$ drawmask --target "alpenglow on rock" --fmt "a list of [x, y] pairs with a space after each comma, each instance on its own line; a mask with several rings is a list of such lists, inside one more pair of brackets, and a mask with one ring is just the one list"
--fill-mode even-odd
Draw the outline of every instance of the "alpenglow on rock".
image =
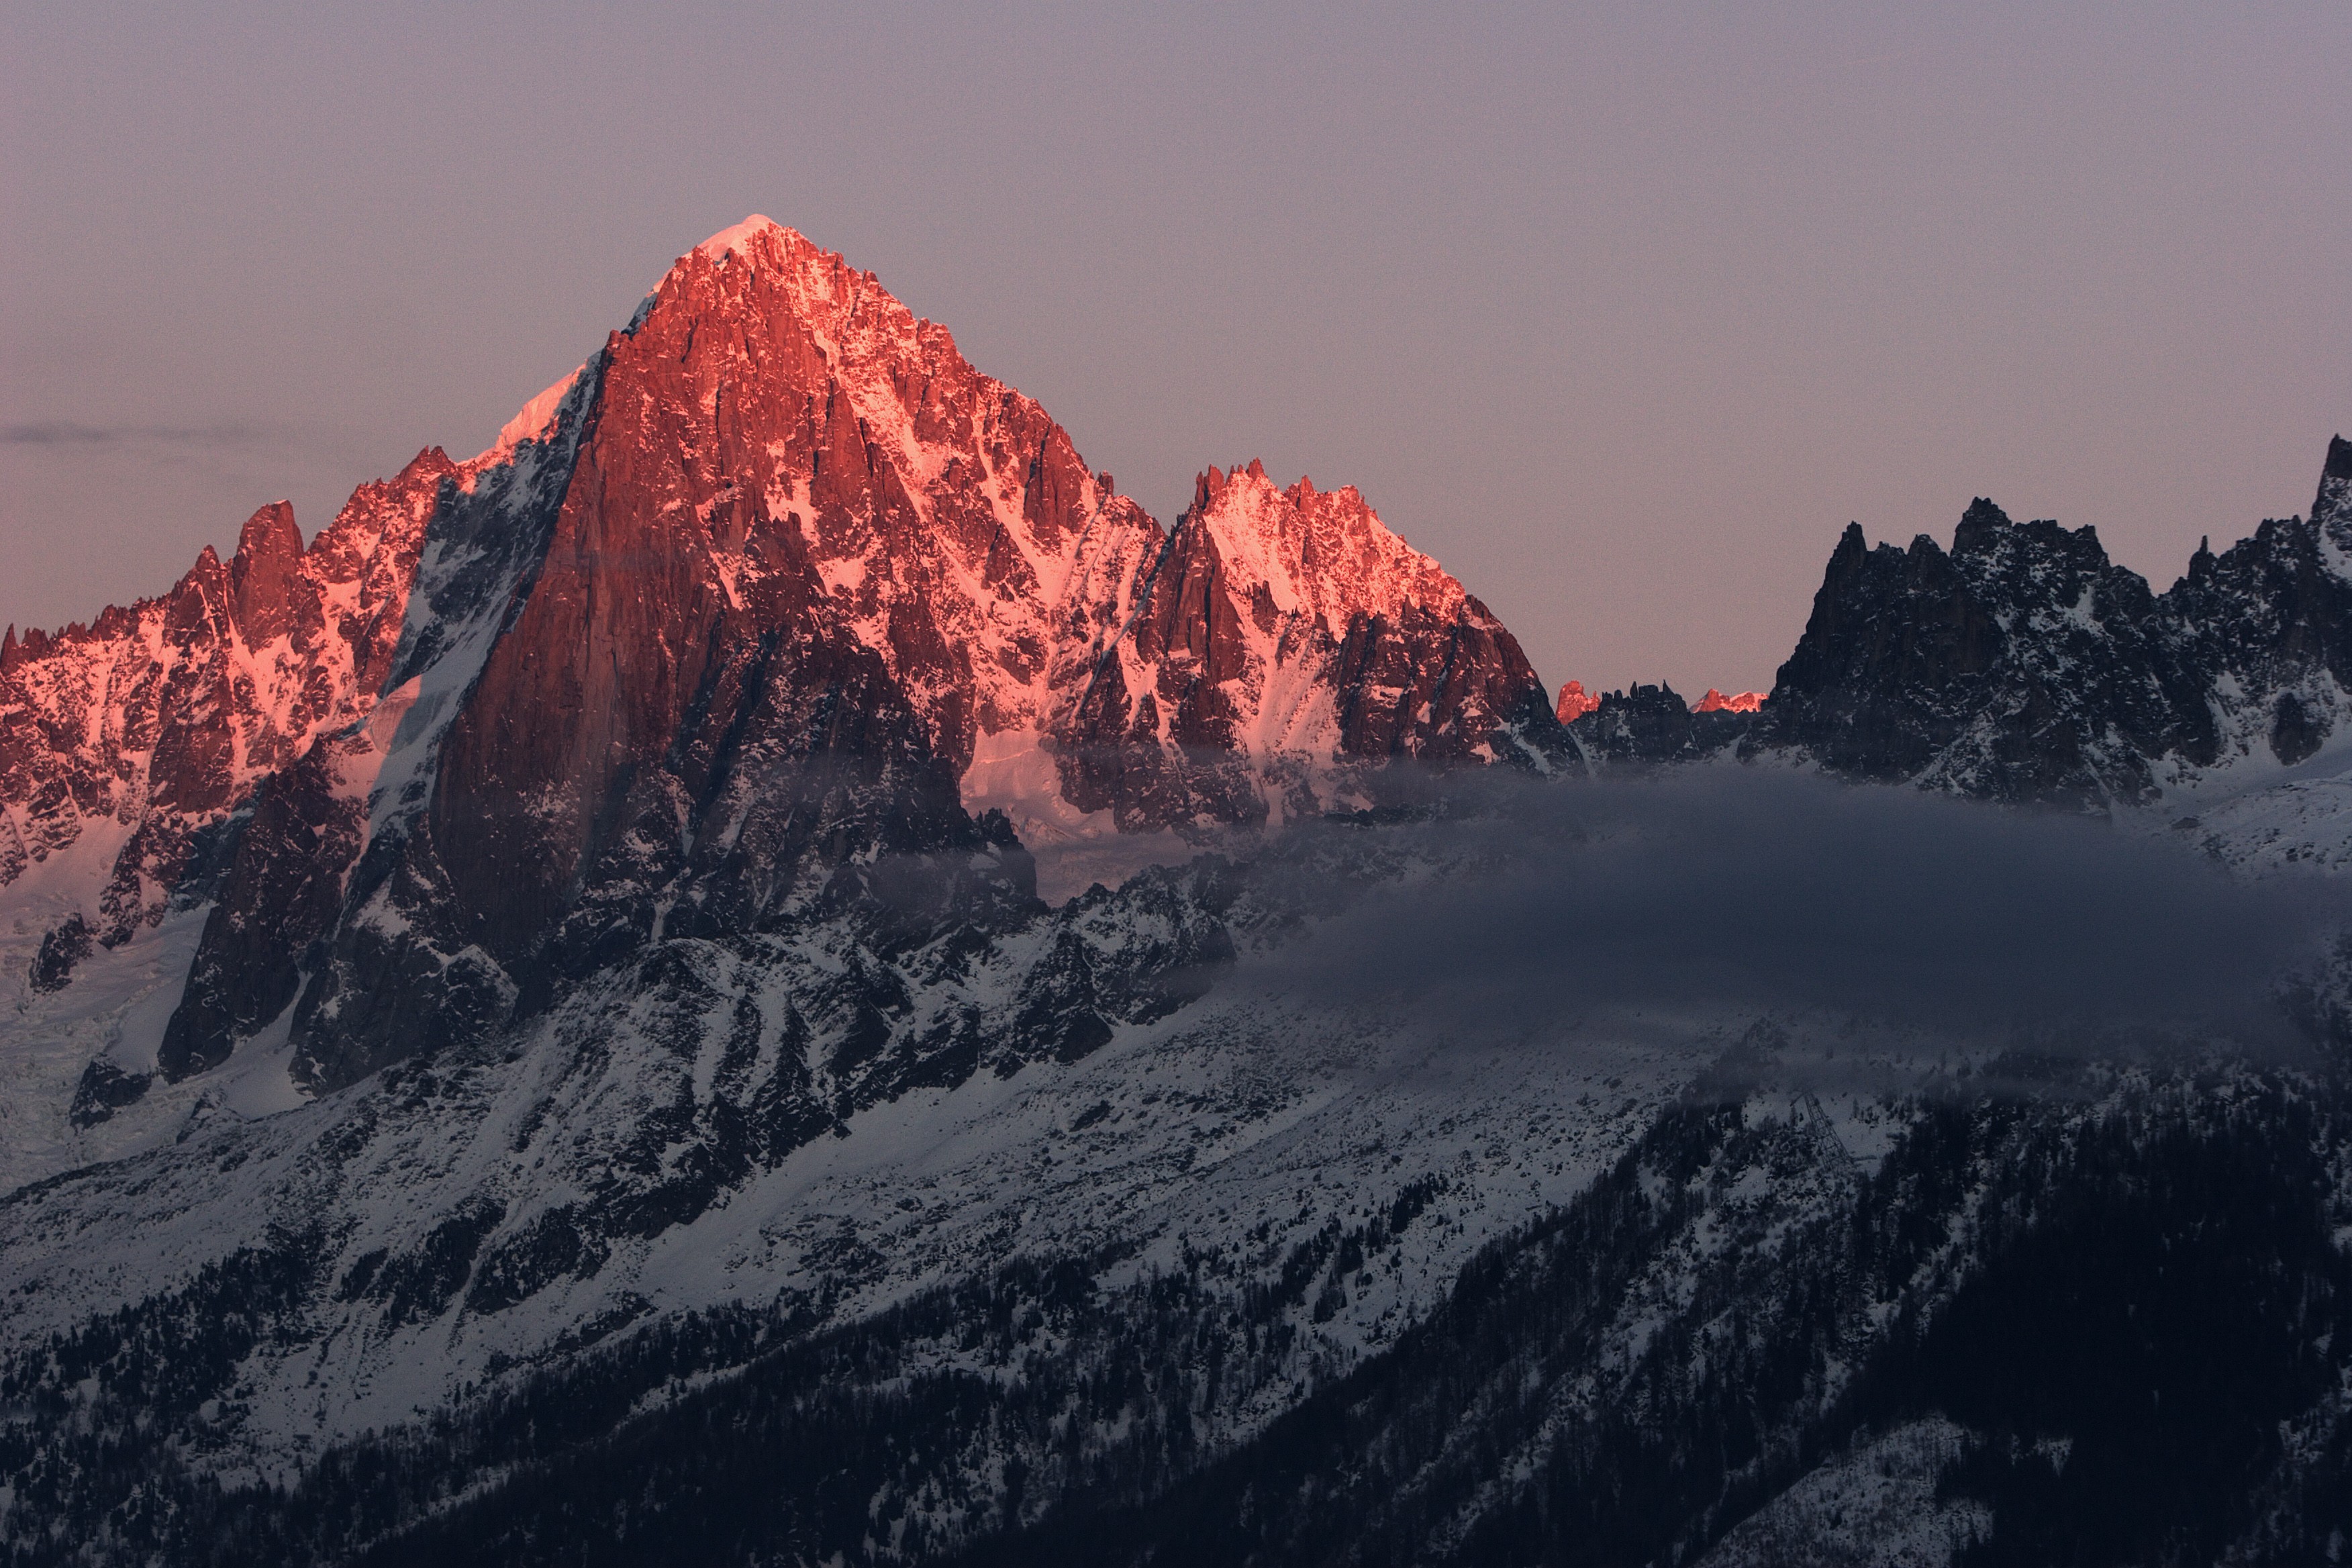
[[[1083, 465], [1058, 427], [836, 258], [757, 220], [685, 256], [630, 324], [463, 464], [431, 452], [304, 548], [280, 508], [171, 595], [54, 638], [0, 639], [7, 861], [0, 888], [0, 1552], [13, 1563], [2014, 1563], [2333, 1561], [2352, 1523], [2352, 1094], [2351, 955], [2275, 973], [2315, 933], [2238, 876], [2352, 867], [2336, 740], [2347, 448], [2332, 453], [2317, 522], [2274, 523], [2158, 598], [2076, 533], [1975, 512], [1951, 552], [1842, 547], [1805, 644], [1762, 704], [1643, 685], [1554, 710], [1495, 618], [1349, 491], [1216, 468], [1167, 533]], [[2006, 798], [2122, 800], [2133, 763], [2228, 795], [2191, 839], [1799, 778], [1803, 763]], [[2240, 1055], [2226, 1030], [2281, 1002], [2321, 1056]], [[2012, 1009], [2037, 995], [2093, 1026], [2041, 1031]], [[1036, 896], [1054, 836], [1066, 900]]]
[[174, 888], [197, 868], [198, 834], [248, 797], [261, 778], [294, 763], [315, 739], [364, 718], [381, 689], [400, 630], [425, 527], [446, 481], [462, 481], [462, 472], [436, 448], [424, 451], [393, 480], [362, 486], [306, 551], [286, 503], [261, 508], [245, 525], [234, 557], [224, 565], [208, 547], [172, 591], [53, 633], [0, 634], [0, 888], [54, 859], [103, 942], [115, 946], [156, 921]]
[[117, 945], [179, 900], [212, 910], [153, 1066], [172, 1079], [216, 1067], [242, 1039], [288, 1019], [301, 1080], [331, 1087], [414, 1052], [480, 1037], [655, 939], [772, 929], [845, 897], [877, 857], [936, 864], [937, 879], [889, 896], [932, 910], [1032, 894], [1019, 877], [981, 895], [964, 861], [1015, 842], [1269, 823], [1372, 803], [1382, 764], [1578, 766], [1538, 678], [1507, 629], [1441, 567], [1391, 533], [1354, 489], [1276, 489], [1259, 465], [1208, 474], [1171, 533], [1087, 466], [1042, 407], [966, 363], [943, 327], [918, 319], [874, 279], [787, 228], [753, 217], [681, 256], [630, 322], [465, 464], [428, 451], [389, 484], [364, 487], [308, 552], [283, 504], [258, 514], [228, 567], [207, 556], [171, 596], [0, 652], [0, 887], [25, 878], [56, 931], [43, 984], [68, 984], [80, 931]]

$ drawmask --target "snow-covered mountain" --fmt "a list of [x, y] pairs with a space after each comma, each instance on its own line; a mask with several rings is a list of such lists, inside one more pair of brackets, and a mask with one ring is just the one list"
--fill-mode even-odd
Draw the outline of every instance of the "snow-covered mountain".
[[1369, 803], [1373, 781], [1357, 764], [1402, 757], [1428, 763], [1509, 762], [1543, 773], [1572, 767], [1572, 755], [1516, 641], [1490, 612], [1433, 561], [1387, 531], [1354, 488], [1319, 493], [1307, 479], [1278, 490], [1255, 461], [1229, 474], [1211, 468], [1142, 584], [1131, 621], [1091, 659], [1075, 708], [1052, 733], [1066, 795], [1078, 805], [1110, 810], [1124, 827], [1169, 822], [1276, 820]]
[[[2303, 844], [2352, 831], [2329, 793], [2352, 447], [2336, 443], [2313, 520], [2272, 524], [2157, 597], [2079, 534], [1973, 510], [1952, 552], [1840, 544], [1811, 626], [1766, 702], [1641, 687], [1555, 704], [1493, 614], [1348, 489], [1213, 468], [1168, 530], [1082, 463], [1064, 429], [841, 258], [756, 217], [683, 255], [630, 321], [465, 463], [429, 450], [304, 546], [282, 506], [163, 597], [0, 652], [0, 1550], [11, 1563], [1677, 1562], [2052, 1560], [2086, 1532], [2136, 1553], [2302, 1562], [2352, 1522], [2352, 1144], [2343, 1069], [2352, 980], [2321, 945]], [[2107, 805], [2146, 832], [1977, 811], [1938, 795]], [[1982, 1001], [1992, 971], [2043, 1010], [2019, 1020]], [[1853, 792], [1814, 772], [1929, 785]], [[2157, 1390], [2120, 1415], [2101, 1388]]]
[[[285, 1020], [300, 1084], [339, 1086], [418, 1048], [479, 1037], [656, 936], [757, 930], [847, 894], [835, 873], [877, 852], [967, 858], [1019, 832], [1036, 844], [1268, 821], [1372, 804], [1372, 769], [1392, 759], [1570, 768], [1575, 761], [1510, 634], [1439, 566], [1390, 532], [1354, 490], [1274, 489], [1259, 467], [1208, 475], [1171, 535], [1088, 469], [1042, 408], [966, 363], [949, 337], [833, 255], [766, 219], [747, 220], [684, 255], [625, 329], [463, 466], [429, 452], [390, 485], [366, 487], [306, 555], [283, 506], [259, 515], [228, 569], [207, 558], [172, 597], [11, 647], [0, 689], [1, 880], [48, 889], [42, 984], [62, 984], [92, 939], [109, 949], [162, 919], [175, 890], [212, 900], [185, 994], [160, 1043], [125, 1042], [83, 1085], [83, 1120], [121, 1109], [150, 1071], [175, 1079], [218, 1066], [246, 1038]], [[942, 860], [938, 899], [1029, 897], [1018, 876], [988, 891]], [[111, 875], [88, 910], [75, 900], [102, 860]]]

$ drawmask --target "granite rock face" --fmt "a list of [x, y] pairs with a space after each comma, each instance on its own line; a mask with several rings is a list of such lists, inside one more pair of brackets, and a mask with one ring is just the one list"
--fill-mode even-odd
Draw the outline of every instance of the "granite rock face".
[[[1022, 839], [1211, 832], [1377, 805], [1390, 763], [1575, 771], [1580, 762], [1515, 638], [1462, 584], [1386, 528], [1355, 489], [1276, 489], [1259, 465], [1208, 474], [1171, 532], [1089, 469], [1042, 407], [966, 363], [944, 328], [916, 318], [873, 279], [782, 226], [753, 218], [683, 255], [626, 326], [463, 464], [429, 451], [391, 483], [363, 488], [308, 551], [285, 507], [257, 513], [233, 562], [205, 558], [172, 595], [0, 653], [0, 876], [52, 860], [102, 818], [110, 879], [87, 922], [110, 946], [178, 902], [210, 911], [152, 1069], [171, 1082], [218, 1068], [244, 1039], [282, 1024], [300, 1085], [331, 1089], [406, 1057], [482, 1041], [663, 941], [715, 941], [848, 920], [878, 955], [1029, 921], [1038, 910]], [[64, 924], [39, 963], [42, 984], [69, 984], [81, 927]]]
[[1793, 752], [1840, 773], [2006, 801], [2029, 801], [2095, 811], [2151, 803], [2170, 784], [2251, 759], [2288, 765], [2306, 759], [2340, 724], [2352, 686], [2352, 442], [2332, 441], [2310, 515], [2268, 521], [2219, 556], [2200, 546], [2181, 580], [2161, 595], [2108, 559], [2092, 530], [2012, 521], [1989, 501], [1978, 500], [1961, 521], [1948, 553], [1923, 535], [1906, 549], [1868, 545], [1858, 527], [1850, 527], [1832, 555], [1808, 625], [1743, 748]]
[[243, 805], [264, 777], [295, 763], [316, 739], [365, 717], [382, 687], [398, 637], [427, 519], [457, 468], [437, 449], [426, 449], [392, 480], [362, 486], [307, 551], [285, 503], [262, 508], [245, 524], [235, 556], [224, 564], [208, 547], [172, 591], [61, 630], [0, 635], [0, 888], [46, 866], [92, 890], [84, 917], [110, 948], [154, 922], [193, 867], [198, 834]]
[[1256, 461], [1229, 473], [1213, 468], [1198, 478], [1195, 500], [1141, 581], [1128, 629], [1096, 655], [1076, 701], [1055, 729], [1055, 748], [1068, 797], [1084, 810], [1109, 809], [1124, 826], [1252, 822], [1312, 814], [1339, 798], [1378, 793], [1370, 765], [1404, 758], [1439, 766], [1500, 762], [1547, 773], [1576, 765], [1539, 681], [1510, 632], [1440, 566], [1388, 531], [1353, 487], [1320, 493], [1307, 479], [1278, 490]]

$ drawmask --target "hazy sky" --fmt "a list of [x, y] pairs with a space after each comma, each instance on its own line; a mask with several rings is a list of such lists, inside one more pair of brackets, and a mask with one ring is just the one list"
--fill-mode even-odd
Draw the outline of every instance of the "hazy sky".
[[2195, 543], [2307, 508], [2329, 434], [2352, 427], [2352, 6], [2021, 6], [1188, 7], [509, 5], [39, 7], [7, 5], [0, 81], [0, 622], [52, 625], [164, 586], [262, 501], [287, 495], [313, 533], [356, 482], [392, 472], [426, 443], [469, 455], [530, 395], [594, 350], [680, 251], [755, 210], [841, 251], [1069, 426], [1083, 455], [1169, 521], [1202, 466], [1261, 457], [1276, 477], [1359, 485], [1392, 527], [1446, 563], [1512, 626], [1549, 683], [1769, 686], [1848, 519], [1877, 539], [1948, 531], [1972, 496], [2098, 531], [2120, 560], [2168, 585]]

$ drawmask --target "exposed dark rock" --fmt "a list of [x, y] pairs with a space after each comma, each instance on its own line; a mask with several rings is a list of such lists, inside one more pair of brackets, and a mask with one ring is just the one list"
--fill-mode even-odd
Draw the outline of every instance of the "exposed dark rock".
[[129, 1072], [102, 1058], [90, 1062], [79, 1080], [68, 1112], [68, 1120], [77, 1129], [87, 1129], [110, 1119], [116, 1110], [142, 1100], [151, 1084], [151, 1075]]
[[90, 956], [96, 946], [96, 936], [83, 914], [78, 910], [43, 936], [30, 970], [29, 981], [35, 990], [57, 992], [69, 984], [74, 967]]
[[217, 1065], [230, 1055], [236, 1038], [267, 1024], [296, 1000], [305, 952], [331, 931], [341, 908], [343, 877], [362, 850], [365, 824], [365, 798], [344, 786], [344, 766], [373, 755], [365, 735], [353, 733], [320, 741], [294, 766], [265, 780], [205, 926], [178, 1006], [166, 1026], [158, 1056], [159, 1071], [173, 1081]]
[[1569, 731], [1589, 762], [1603, 766], [1690, 762], [1717, 753], [1736, 744], [1752, 727], [1755, 714], [1729, 709], [1695, 710], [1669, 687], [1635, 684], [1629, 690], [1607, 692], [1569, 725]]
[[2310, 757], [2333, 731], [2352, 677], [2352, 508], [2337, 439], [2310, 518], [2268, 521], [2219, 557], [2200, 547], [2181, 581], [2161, 595], [2107, 558], [2092, 530], [2016, 522], [1979, 499], [1962, 519], [1948, 553], [1923, 535], [1906, 549], [1868, 545], [1858, 526], [1849, 528], [1832, 555], [1806, 629], [1742, 751], [1790, 750], [1841, 773], [2010, 801], [2047, 803], [2095, 811], [2150, 802], [2175, 771], [2224, 763], [2260, 748], [2285, 763]]

